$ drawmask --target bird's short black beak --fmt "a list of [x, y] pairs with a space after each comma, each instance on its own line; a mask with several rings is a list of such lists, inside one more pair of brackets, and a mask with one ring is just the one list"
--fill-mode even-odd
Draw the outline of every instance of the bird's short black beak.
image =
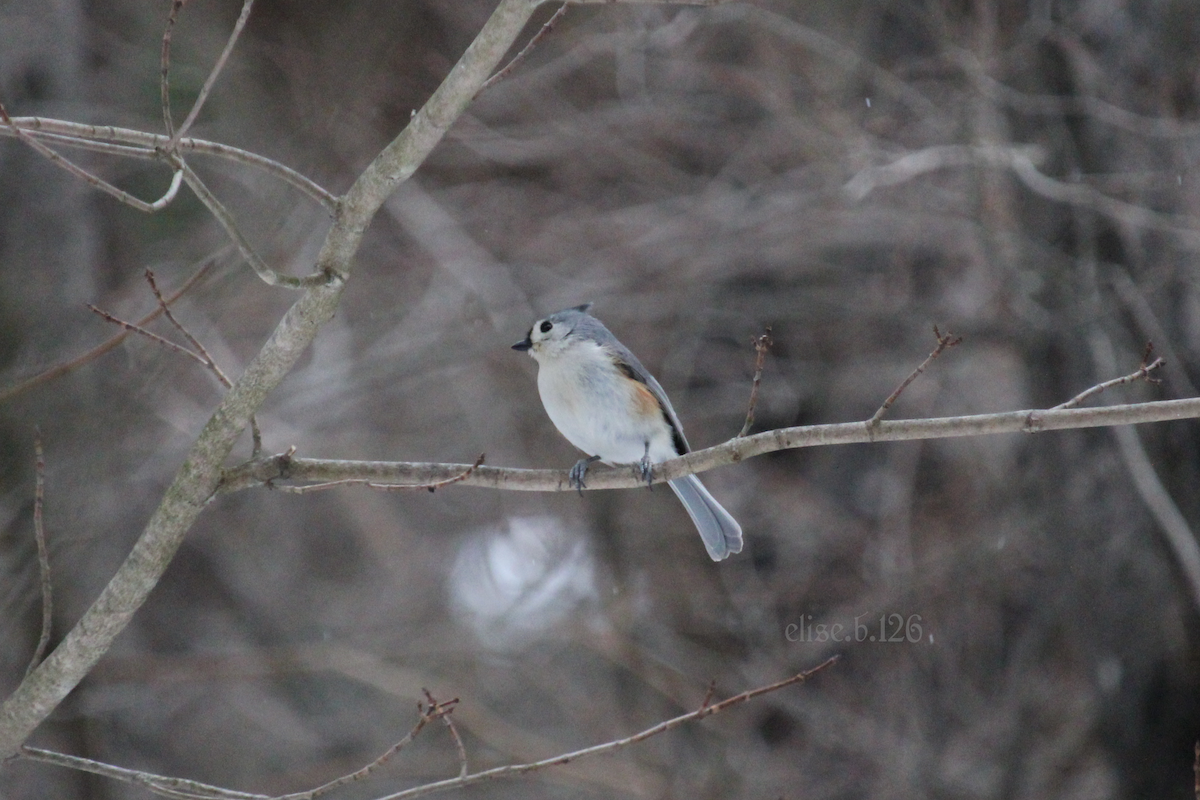
[[527, 351], [531, 349], [532, 343], [528, 335], [526, 338], [512, 345], [512, 349], [520, 351]]

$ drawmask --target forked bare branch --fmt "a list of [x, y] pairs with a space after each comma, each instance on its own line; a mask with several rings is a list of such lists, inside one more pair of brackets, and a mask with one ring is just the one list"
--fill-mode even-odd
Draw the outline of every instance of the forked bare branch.
[[89, 303], [85, 304], [88, 309], [109, 322], [117, 325], [132, 333], [136, 333], [171, 351], [188, 357], [196, 361], [203, 366], [208, 367], [207, 363], [201, 355], [163, 337], [143, 327], [119, 318], [112, 314]]
[[477, 96], [508, 76], [513, 70], [523, 62], [540, 41], [546, 37], [565, 13], [568, 3], [564, 2], [511, 61], [487, 80], [480, 88]]
[[326, 282], [326, 276], [319, 272], [302, 277], [282, 275], [267, 265], [242, 233], [232, 215], [208, 188], [195, 172], [181, 159], [175, 159], [189, 187], [204, 204], [225, 230], [244, 258], [261, 280], [269, 285], [295, 289], [300, 289]]
[[[223, 387], [227, 389], [233, 387], [231, 382], [201, 342], [183, 325], [179, 322], [172, 312], [168, 303], [159, 289], [153, 272], [147, 268], [145, 272], [145, 277], [154, 295], [162, 313], [172, 325], [188, 342], [193, 350], [200, 358], [204, 364], [216, 377]], [[262, 448], [262, 436], [255, 416], [251, 415], [249, 422], [252, 436], [252, 457], [257, 457]]]
[[45, 157], [54, 164], [96, 188], [109, 194], [121, 202], [146, 213], [152, 213], [160, 210], [173, 201], [179, 190], [181, 175], [176, 169], [167, 192], [156, 201], [146, 202], [122, 190], [84, 169], [55, 151], [17, 126], [2, 103], [0, 103], [0, 119], [6, 128], [37, 152]]
[[192, 107], [184, 121], [174, 133], [168, 132], [171, 137], [166, 147], [167, 152], [174, 152], [180, 139], [188, 132], [204, 105], [212, 88], [223, 69], [233, 49], [245, 26], [255, 0], [244, 0], [242, 9], [231, 33], [221, 53], [205, 81]]
[[1153, 343], [1148, 343], [1143, 358], [1142, 364], [1138, 370], [1125, 376], [1109, 380], [1093, 386], [1069, 400], [1052, 408], [1057, 409], [1064, 409], [1076, 407], [1085, 400], [1102, 392], [1106, 389], [1140, 380], [1144, 380], [1151, 383], [1160, 383], [1160, 380], [1149, 375], [1152, 371], [1165, 365], [1164, 359], [1160, 357], [1149, 362], [1153, 349]]
[[[22, 132], [34, 137], [66, 146], [127, 157], [164, 161], [169, 137], [121, 127], [89, 125], [40, 117], [12, 117], [14, 127], [0, 126], [0, 135], [20, 136]], [[330, 215], [337, 210], [338, 198], [310, 179], [294, 170], [270, 158], [232, 146], [200, 139], [186, 137], [178, 140], [178, 150], [216, 157], [248, 165], [261, 170], [293, 186], [323, 205]]]
[[944, 351], [961, 343], [963, 337], [955, 337], [951, 334], [942, 335], [935, 324], [933, 330], [937, 343], [936, 347], [921, 364], [917, 366], [889, 396], [866, 423], [869, 429], [877, 428], [881, 420], [895, 402], [913, 381], [922, 374], [927, 367]]
[[775, 683], [746, 691], [713, 704], [705, 703], [696, 710], [657, 724], [631, 736], [530, 763], [503, 766], [419, 786], [382, 797], [377, 800], [405, 800], [452, 789], [457, 789], [497, 779], [516, 777], [551, 767], [577, 761], [582, 758], [613, 752], [694, 721], [714, 715], [752, 699], [803, 682], [836, 663], [841, 656], [835, 655], [819, 665]]
[[452, 712], [459, 702], [457, 698], [443, 702], [438, 702], [426, 691], [428, 707], [418, 703], [419, 720], [409, 733], [372, 762], [353, 772], [330, 781], [313, 789], [272, 798], [272, 800], [312, 800], [337, 788], [363, 779], [383, 765], [402, 749], [414, 740], [417, 735], [430, 723], [440, 719], [448, 721]]
[[837, 662], [841, 656], [835, 655], [817, 666], [777, 682], [746, 691], [710, 705], [711, 691], [698, 709], [657, 724], [630, 736], [530, 763], [508, 765], [474, 773], [467, 773], [465, 752], [456, 731], [450, 723], [450, 715], [458, 703], [457, 699], [438, 703], [427, 693], [428, 705], [418, 705], [419, 719], [410, 732], [376, 759], [360, 769], [309, 790], [273, 797], [234, 791], [193, 781], [134, 770], [33, 747], [20, 747], [18, 754], [20, 758], [54, 764], [96, 774], [143, 787], [156, 795], [183, 800], [312, 800], [332, 790], [366, 778], [412, 741], [430, 723], [440, 718], [448, 723], [458, 749], [461, 767], [457, 777], [429, 783], [383, 796], [378, 800], [402, 800], [499, 779], [516, 777], [592, 756], [617, 751], [691, 722], [709, 717], [763, 695], [805, 682]]
[[[125, 330], [77, 357], [55, 365], [0, 390], [0, 404], [29, 390], [49, 382], [109, 352], [125, 340], [131, 331]], [[200, 265], [178, 290], [166, 298], [166, 304], [172, 304], [206, 277], [218, 260], [232, 251], [232, 246], [226, 246], [203, 260]], [[148, 325], [163, 313], [161, 307], [134, 323], [141, 327]]]

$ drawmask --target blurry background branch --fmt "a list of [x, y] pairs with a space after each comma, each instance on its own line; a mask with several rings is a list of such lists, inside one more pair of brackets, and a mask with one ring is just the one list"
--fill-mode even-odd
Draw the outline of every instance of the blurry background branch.
[[901, 156], [886, 164], [863, 168], [842, 188], [848, 198], [857, 202], [879, 188], [900, 184], [935, 170], [973, 165], [1010, 169], [1031, 190], [1051, 200], [1086, 207], [1122, 223], [1172, 233], [1195, 248], [1200, 246], [1200, 217], [1164, 214], [1142, 205], [1126, 202], [1109, 196], [1086, 184], [1063, 181], [1047, 175], [1038, 169], [1038, 163], [1046, 158], [1044, 151], [1036, 146], [978, 145], [945, 145], [927, 148]]

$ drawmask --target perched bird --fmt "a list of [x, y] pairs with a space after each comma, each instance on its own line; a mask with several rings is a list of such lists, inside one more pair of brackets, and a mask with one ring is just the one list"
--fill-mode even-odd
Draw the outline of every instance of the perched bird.
[[[663, 389], [632, 353], [589, 311], [591, 303], [560, 311], [534, 323], [525, 338], [511, 347], [529, 353], [538, 363], [538, 390], [548, 416], [569, 442], [590, 456], [576, 462], [570, 473], [571, 485], [581, 491], [589, 464], [599, 459], [607, 464], [638, 463], [648, 484], [652, 478], [652, 464], [690, 452], [680, 423]], [[696, 526], [711, 558], [718, 561], [742, 550], [742, 527], [712, 496], [694, 474], [668, 481]]]

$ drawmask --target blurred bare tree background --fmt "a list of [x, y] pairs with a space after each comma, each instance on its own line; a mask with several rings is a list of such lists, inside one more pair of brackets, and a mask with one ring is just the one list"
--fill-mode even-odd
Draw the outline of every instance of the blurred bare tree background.
[[[696, 448], [733, 436], [745, 416], [756, 333], [774, 328], [756, 429], [866, 418], [932, 347], [934, 323], [966, 338], [905, 393], [892, 415], [927, 416], [1053, 406], [1096, 382], [1136, 369], [1148, 339], [1168, 361], [1162, 386], [1133, 386], [1129, 398], [1194, 397], [1200, 377], [1200, 6], [1192, 0], [759, 0], [710, 8], [574, 6], [515, 73], [480, 96], [425, 165], [376, 217], [338, 315], [259, 417], [268, 451], [339, 458], [448, 461], [565, 468], [578, 457], [542, 412], [532, 362], [508, 348], [538, 315], [585, 301], [663, 382]], [[1099, 798], [1192, 796], [1191, 747], [1200, 731], [1200, 646], [1196, 604], [1112, 430], [793, 450], [706, 474], [705, 482], [746, 528], [746, 552], [714, 565], [681, 508], [666, 491], [537, 494], [465, 488], [389, 495], [352, 488], [300, 496], [256, 489], [217, 499], [203, 514], [161, 584], [110, 653], [30, 743], [247, 791], [280, 793], [310, 787], [368, 761], [411, 728], [422, 687], [462, 701], [455, 715], [474, 767], [531, 759], [625, 734], [699, 706], [712, 679], [720, 696], [787, 676], [840, 651], [844, 661], [815, 681], [611, 756], [472, 791], [479, 797]], [[57, 638], [73, 624], [121, 562], [221, 391], [194, 363], [134, 337], [107, 355], [0, 405], [0, 696], [16, 687], [38, 637], [40, 609], [33, 533], [33, 427], [43, 431]], [[229, 254], [223, 232], [190, 195], [156, 216], [141, 215], [60, 172], [19, 142], [0, 139], [0, 388], [81, 353], [118, 331], [82, 306], [89, 301], [131, 320], [154, 309], [143, 270], [173, 290], [208, 259], [215, 267], [175, 308], [228, 372], [240, 372], [292, 300]], [[194, 134], [268, 155], [341, 192], [432, 91], [489, 15], [494, 2], [261, 0]], [[12, 112], [161, 131], [157, 59], [168, 3], [0, 1], [0, 97]], [[226, 162], [193, 160], [270, 263], [307, 273], [328, 222], [322, 208], [275, 180]], [[1181, 422], [1138, 427], [1139, 444], [1185, 521], [1200, 526], [1200, 426]], [[175, 107], [188, 109], [241, 5], [194, 2], [183, 10], [173, 45]], [[1034, 145], [1043, 185], [987, 159], [958, 158], [855, 197], [843, 189], [858, 174], [911, 153], [964, 153]], [[40, 764], [12, 762], [0, 771], [3, 797], [146, 797], [142, 790]], [[338, 795], [365, 798], [455, 773], [458, 761], [447, 733], [435, 725], [378, 777]], [[814, 642], [817, 624], [878, 625], [894, 614], [921, 621], [917, 642]], [[161, 193], [170, 177], [162, 167], [83, 154], [80, 161], [142, 197]]]

